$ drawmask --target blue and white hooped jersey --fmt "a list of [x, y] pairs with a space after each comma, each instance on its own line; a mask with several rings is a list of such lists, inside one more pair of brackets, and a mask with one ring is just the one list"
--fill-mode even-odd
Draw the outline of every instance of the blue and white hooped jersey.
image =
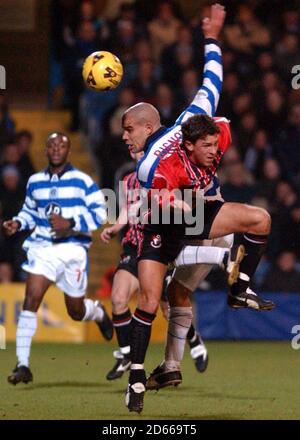
[[[20, 230], [33, 230], [32, 234], [24, 241], [23, 248], [26, 250], [31, 247], [36, 246], [47, 246], [60, 243], [73, 243], [81, 245], [88, 248], [91, 242], [91, 231], [95, 230], [101, 226], [106, 220], [107, 216], [105, 199], [103, 194], [91, 177], [69, 164], [60, 175], [52, 174], [46, 169], [31, 176], [28, 181], [25, 201], [21, 210], [14, 219], [19, 221], [22, 224]], [[67, 219], [74, 219], [75, 225], [72, 230], [62, 236], [58, 237], [54, 235], [48, 220], [51, 214], [58, 214]]]
[[160, 129], [147, 140], [145, 147], [145, 154], [138, 163], [137, 168], [137, 176], [142, 187], [149, 189], [152, 185], [152, 180], [156, 169], [162, 157], [172, 153], [176, 147], [180, 145], [182, 137], [181, 128], [182, 123], [195, 114], [206, 114], [210, 116], [214, 116], [218, 105], [223, 79], [222, 59], [221, 50], [217, 41], [213, 39], [205, 39], [205, 55], [203, 77], [203, 82], [193, 101], [191, 103], [178, 118], [173, 126], [167, 129]]

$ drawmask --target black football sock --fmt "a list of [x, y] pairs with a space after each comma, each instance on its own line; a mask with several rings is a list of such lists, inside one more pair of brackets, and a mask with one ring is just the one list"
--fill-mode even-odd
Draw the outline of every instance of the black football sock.
[[247, 233], [245, 233], [241, 242], [245, 248], [245, 256], [240, 265], [240, 273], [238, 281], [231, 287], [231, 292], [234, 296], [241, 292], [245, 292], [248, 287], [249, 287], [249, 283], [256, 270], [257, 267], [262, 256], [266, 250], [267, 246], [267, 240], [268, 236], [264, 235], [258, 235]]
[[132, 365], [130, 370], [129, 383], [132, 384], [138, 382], [145, 383], [146, 379], [145, 373], [144, 369], [140, 367], [136, 367], [136, 364], [143, 365], [145, 359], [146, 353], [150, 339], [151, 334], [152, 322], [156, 315], [149, 313], [137, 308], [134, 313], [132, 319], [130, 326], [130, 342], [131, 352], [130, 356]]
[[129, 309], [127, 309], [124, 313], [120, 314], [112, 314], [112, 320], [114, 328], [116, 332], [118, 344], [122, 353], [122, 348], [129, 347], [130, 345], [130, 329], [131, 317], [132, 319], [131, 313]]
[[197, 333], [192, 323], [191, 326], [188, 332], [187, 337], [187, 338], [190, 348], [194, 348], [196, 346], [200, 344], [203, 344], [200, 334]]

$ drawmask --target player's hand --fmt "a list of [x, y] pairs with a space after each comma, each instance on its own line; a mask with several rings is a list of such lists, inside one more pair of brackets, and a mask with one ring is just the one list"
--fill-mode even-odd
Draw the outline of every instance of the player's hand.
[[57, 233], [58, 232], [63, 232], [69, 230], [70, 230], [71, 226], [70, 220], [68, 219], [66, 219], [60, 215], [56, 214], [52, 214], [49, 218], [49, 222], [51, 226], [53, 231]]
[[225, 19], [226, 13], [225, 8], [224, 6], [217, 3], [211, 6], [211, 14], [210, 18], [206, 17], [203, 19], [202, 26], [203, 33], [205, 38], [209, 38], [218, 39], [220, 33], [223, 27], [223, 26]]
[[106, 244], [107, 244], [111, 241], [109, 240], [116, 235], [116, 232], [113, 226], [110, 227], [106, 228], [105, 228], [100, 235], [101, 240]]
[[17, 221], [11, 220], [7, 220], [9, 221], [5, 221], [2, 226], [5, 234], [9, 236], [10, 236], [16, 233], [18, 230], [20, 226], [20, 223]]

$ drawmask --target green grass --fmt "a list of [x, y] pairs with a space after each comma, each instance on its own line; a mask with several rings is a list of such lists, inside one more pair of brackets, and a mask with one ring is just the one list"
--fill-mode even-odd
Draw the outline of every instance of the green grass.
[[[112, 344], [90, 344], [80, 345], [58, 344], [33, 344], [31, 366], [34, 376], [34, 382], [28, 385], [20, 384], [15, 387], [8, 384], [6, 378], [15, 363], [15, 348], [13, 344], [8, 345], [7, 350], [0, 350], [0, 419], [96, 419], [100, 420], [115, 419], [176, 419], [180, 420], [199, 419], [300, 419], [300, 352], [292, 349], [290, 343], [264, 342], [209, 342], [208, 346], [210, 359], [208, 370], [203, 374], [197, 373], [187, 352], [182, 366], [183, 384], [177, 388], [168, 388], [155, 392], [148, 392], [145, 397], [145, 406], [142, 415], [131, 415], [124, 406], [124, 394], [127, 376], [111, 383], [105, 379], [105, 375], [112, 365]], [[163, 345], [152, 345], [149, 350], [146, 366], [148, 372], [157, 365], [163, 352]]]

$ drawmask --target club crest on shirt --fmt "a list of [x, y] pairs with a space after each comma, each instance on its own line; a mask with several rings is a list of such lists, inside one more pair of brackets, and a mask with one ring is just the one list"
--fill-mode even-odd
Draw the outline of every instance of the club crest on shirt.
[[150, 243], [152, 247], [156, 248], [160, 248], [162, 244], [161, 237], [161, 235], [157, 234], [158, 235], [154, 235], [153, 234], [152, 239]]
[[50, 194], [49, 192], [50, 198], [57, 198], [58, 193], [58, 189], [56, 187], [52, 187], [50, 190]]

